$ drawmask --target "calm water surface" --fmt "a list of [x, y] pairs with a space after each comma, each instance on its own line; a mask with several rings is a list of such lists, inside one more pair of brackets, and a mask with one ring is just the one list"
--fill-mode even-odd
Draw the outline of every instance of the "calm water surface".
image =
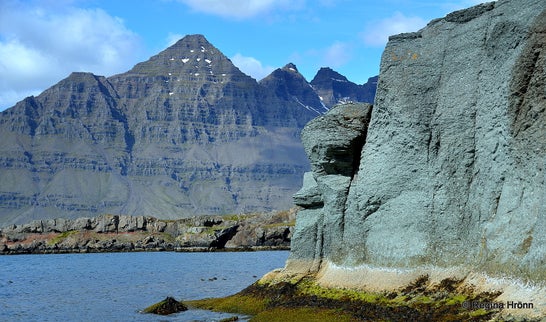
[[270, 251], [264, 252], [189, 253], [166, 252], [144, 253], [120, 253], [0, 256], [0, 321], [215, 321], [233, 315], [197, 310], [188, 311], [164, 317], [139, 313], [142, 309], [171, 295], [180, 300], [186, 300], [224, 296], [238, 292], [272, 269], [283, 267], [288, 255], [288, 251]]

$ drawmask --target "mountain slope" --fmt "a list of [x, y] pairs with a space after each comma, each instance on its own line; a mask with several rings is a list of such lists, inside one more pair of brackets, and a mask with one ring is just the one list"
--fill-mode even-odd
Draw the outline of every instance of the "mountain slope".
[[107, 78], [87, 73], [74, 73], [36, 97], [29, 97], [0, 114], [0, 134], [4, 139], [0, 144], [0, 224], [20, 223], [35, 219], [62, 217], [71, 218], [109, 213], [131, 215], [148, 215], [163, 218], [177, 218], [201, 214], [218, 214], [287, 209], [292, 205], [291, 196], [300, 184], [302, 175], [309, 167], [299, 136], [304, 125], [319, 114], [315, 110], [323, 106], [301, 74], [286, 86], [287, 95], [244, 74], [225, 56], [201, 35], [190, 35], [127, 72]]
[[327, 67], [322, 67], [317, 73], [310, 83], [321, 100], [328, 108], [330, 108], [339, 103], [351, 101], [373, 103], [375, 96], [375, 90], [377, 86], [378, 76], [370, 78], [366, 84], [358, 85], [349, 81], [346, 77]]
[[314, 112], [318, 115], [325, 113], [328, 109], [320, 100], [316, 92], [299, 72], [294, 64], [290, 63], [285, 66], [272, 72], [272, 73], [260, 81], [260, 84], [273, 90], [277, 96], [288, 101], [294, 101], [306, 109]]

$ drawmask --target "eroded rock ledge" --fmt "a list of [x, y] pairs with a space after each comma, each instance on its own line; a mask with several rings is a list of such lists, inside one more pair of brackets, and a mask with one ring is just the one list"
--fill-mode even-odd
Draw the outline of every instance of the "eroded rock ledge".
[[189, 251], [289, 249], [295, 217], [296, 208], [286, 211], [240, 215], [212, 216], [201, 216], [176, 220], [165, 220], [142, 216], [106, 215], [91, 218], [38, 220], [22, 225], [13, 225], [0, 229], [0, 254], [29, 254], [87, 252], [159, 251]]

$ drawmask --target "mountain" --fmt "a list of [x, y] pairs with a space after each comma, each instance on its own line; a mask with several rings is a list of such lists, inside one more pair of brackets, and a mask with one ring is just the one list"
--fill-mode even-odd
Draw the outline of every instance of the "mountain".
[[[504, 303], [504, 310], [492, 311], [487, 320], [515, 320], [538, 321], [546, 317], [546, 182], [545, 177], [546, 149], [546, 9], [544, 0], [498, 0], [455, 12], [433, 21], [420, 31], [391, 36], [382, 56], [380, 78], [374, 106], [341, 105], [309, 122], [302, 132], [303, 143], [313, 169], [305, 175], [303, 187], [294, 197], [296, 203], [304, 208], [298, 214], [288, 262], [282, 273], [291, 277], [311, 273], [319, 284], [339, 288], [351, 288], [384, 294], [414, 292], [415, 288], [432, 290], [439, 285], [449, 285], [448, 292], [470, 290], [472, 299], [478, 294], [491, 294], [490, 303]], [[532, 310], [515, 309], [514, 301], [525, 302]]]
[[373, 103], [378, 80], [378, 76], [373, 77], [368, 79], [368, 82], [362, 85], [358, 85], [349, 81], [346, 77], [327, 67], [323, 67], [318, 71], [316, 75], [310, 83], [314, 90], [326, 107], [330, 108], [339, 103], [352, 101], [357, 102], [362, 102]]
[[73, 73], [36, 97], [29, 97], [0, 114], [0, 213], [0, 224], [21, 223], [36, 219], [63, 217], [72, 218], [104, 214], [143, 215], [164, 218], [177, 218], [203, 214], [219, 214], [288, 209], [292, 204], [290, 196], [297, 188], [303, 174], [309, 167], [299, 137], [303, 125], [325, 110], [310, 90], [288, 89], [289, 95], [284, 95], [244, 74], [225, 56], [201, 35], [190, 35], [146, 61], [136, 65], [128, 72], [106, 78], [88, 73]]
[[319, 97], [313, 88], [299, 72], [294, 64], [290, 63], [285, 66], [272, 72], [271, 74], [260, 81], [260, 84], [273, 90], [277, 96], [289, 101], [294, 101], [306, 109], [314, 112], [320, 115], [328, 111], [328, 109], [321, 101]]

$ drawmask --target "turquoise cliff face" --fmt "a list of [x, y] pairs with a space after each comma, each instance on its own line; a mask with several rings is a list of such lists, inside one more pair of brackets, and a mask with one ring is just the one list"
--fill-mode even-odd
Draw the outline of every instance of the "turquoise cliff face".
[[[286, 267], [296, 272], [322, 272], [325, 279], [334, 268], [371, 267], [389, 269], [406, 269], [427, 274], [425, 267], [443, 269], [461, 267], [462, 278], [472, 272], [482, 272], [491, 276], [506, 276], [536, 282], [546, 282], [546, 93], [545, 89], [546, 63], [546, 2], [542, 0], [500, 0], [456, 12], [431, 22], [421, 31], [391, 37], [383, 55], [377, 93], [369, 122], [359, 117], [338, 118], [329, 114], [312, 122], [304, 129], [303, 142], [313, 168], [305, 177], [303, 189], [294, 196], [295, 202], [305, 208], [298, 215], [291, 256]], [[352, 133], [346, 129], [356, 124], [368, 125]], [[349, 143], [363, 140], [362, 151]], [[330, 140], [334, 126], [336, 140]]]

